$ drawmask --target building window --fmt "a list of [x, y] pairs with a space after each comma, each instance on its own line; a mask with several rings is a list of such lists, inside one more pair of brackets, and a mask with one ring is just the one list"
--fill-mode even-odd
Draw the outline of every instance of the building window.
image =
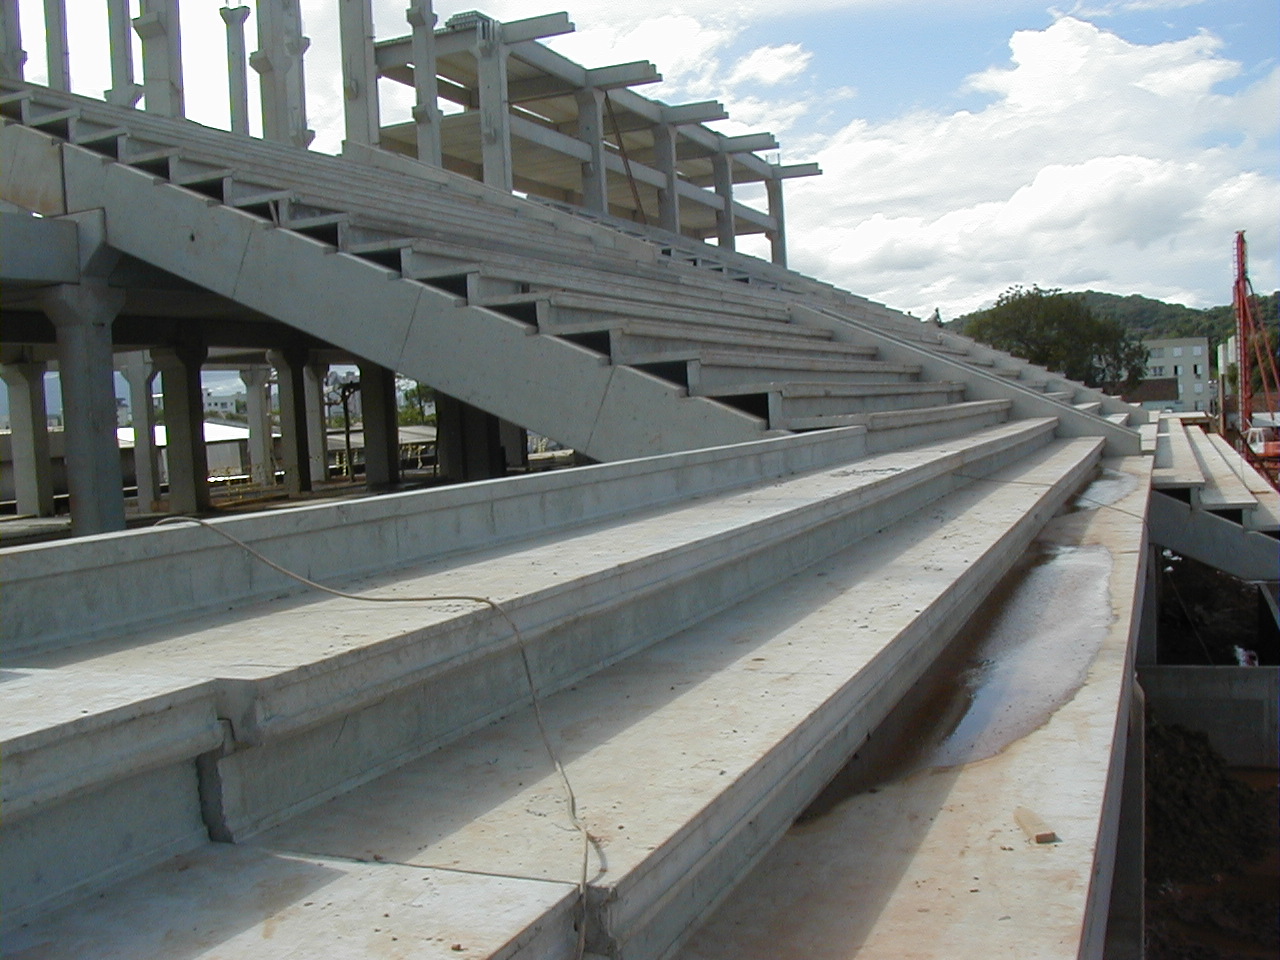
[[1179, 347], [1173, 347], [1172, 350], [1172, 357], [1181, 357], [1183, 352], [1183, 348]]
[[1197, 394], [1203, 393], [1204, 387], [1203, 383], [1197, 383], [1194, 385], [1194, 389]]
[[1162, 366], [1154, 366], [1150, 368], [1150, 376], [1155, 377], [1164, 377], [1165, 368]]
[[1192, 349], [1192, 354], [1195, 356], [1201, 356], [1203, 351], [1203, 346], [1194, 346]]
[[1152, 348], [1149, 352], [1149, 357], [1152, 359], [1159, 359], [1163, 358], [1164, 352], [1163, 348]]
[[1182, 365], [1174, 365], [1172, 369], [1173, 369], [1173, 377], [1181, 377], [1183, 368]]
[[1202, 410], [1202, 401], [1195, 401], [1194, 408], [1197, 412], [1198, 411]]
[[1203, 370], [1202, 364], [1193, 364], [1193, 374], [1196, 378], [1200, 378], [1202, 376]]

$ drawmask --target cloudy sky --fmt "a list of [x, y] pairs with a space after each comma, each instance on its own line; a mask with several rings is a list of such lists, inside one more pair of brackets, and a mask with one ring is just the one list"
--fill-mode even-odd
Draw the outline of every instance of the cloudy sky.
[[[787, 184], [789, 242], [792, 266], [922, 317], [938, 308], [947, 319], [989, 303], [1011, 284], [1136, 293], [1201, 307], [1230, 301], [1233, 231], [1248, 230], [1254, 286], [1261, 292], [1280, 286], [1280, 21], [1274, 0], [1063, 0], [1061, 7], [1028, 0], [737, 0], [577, 0], [543, 3], [437, 2], [440, 18], [474, 7], [506, 20], [567, 8], [578, 32], [547, 43], [588, 66], [649, 58], [665, 79], [640, 91], [671, 103], [715, 97], [727, 104], [732, 119], [716, 126], [729, 133], [770, 130], [781, 142], [782, 163], [820, 162], [824, 176]], [[303, 0], [305, 27], [314, 44], [307, 64], [310, 120], [320, 149], [335, 150], [341, 138], [336, 49], [336, 0]], [[219, 79], [188, 86], [189, 114], [207, 123], [225, 124], [221, 23], [213, 0], [183, 0], [187, 73]], [[75, 88], [95, 94], [104, 87], [105, 63], [94, 66], [97, 6], [76, 0], [72, 40]], [[402, 35], [405, 0], [374, 0], [378, 37]], [[37, 25], [24, 20], [31, 78], [43, 71]], [[396, 97], [384, 115], [405, 110], [404, 97]], [[40, 5], [24, 0], [24, 17]]]

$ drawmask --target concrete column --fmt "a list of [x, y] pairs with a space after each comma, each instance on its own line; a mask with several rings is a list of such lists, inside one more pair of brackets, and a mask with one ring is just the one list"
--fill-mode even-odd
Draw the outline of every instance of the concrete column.
[[144, 104], [146, 111], [172, 117], [185, 116], [180, 28], [178, 0], [142, 0], [141, 15], [133, 21], [134, 29], [142, 40], [143, 86]]
[[301, 349], [288, 349], [281, 351], [271, 351], [267, 356], [276, 369], [279, 388], [279, 397], [284, 479], [287, 491], [292, 494], [310, 491], [312, 487], [311, 474], [309, 467], [309, 439], [307, 425], [305, 378], [306, 351]]
[[733, 186], [732, 182], [731, 157], [724, 153], [718, 153], [712, 156], [712, 161], [715, 192], [721, 200], [722, 208], [716, 211], [717, 236], [720, 247], [730, 250], [735, 249], [735, 235], [733, 211]]
[[505, 467], [512, 468], [528, 469], [528, 451], [527, 430], [519, 425], [500, 418], [499, 423], [499, 441], [502, 448]]
[[1152, 665], [1158, 663], [1158, 629], [1160, 598], [1161, 567], [1162, 559], [1159, 548], [1151, 544], [1147, 546], [1145, 581], [1140, 617], [1138, 639], [1136, 653], [1136, 666]]
[[578, 111], [577, 138], [586, 144], [591, 152], [591, 159], [581, 165], [583, 205], [586, 209], [602, 212], [608, 212], [607, 178], [605, 160], [603, 108], [605, 93], [592, 88], [576, 91], [575, 97]]
[[308, 363], [304, 369], [304, 384], [308, 446], [308, 472], [312, 483], [328, 480], [328, 458], [325, 392], [325, 382], [329, 367], [324, 363]]
[[70, 91], [70, 75], [65, 0], [44, 0], [46, 41], [46, 52], [48, 67], [48, 84], [53, 90]]
[[207, 457], [204, 434], [203, 395], [200, 372], [208, 350], [203, 346], [190, 345], [156, 350], [153, 355], [161, 374], [167, 439], [166, 454], [168, 472], [170, 511], [176, 514], [204, 513], [210, 506]]
[[377, 147], [380, 139], [379, 103], [377, 83], [377, 71], [374, 50], [374, 30], [371, 0], [339, 0], [339, 21], [344, 99], [344, 112], [346, 140]]
[[65, 284], [45, 292], [41, 305], [55, 326], [64, 416], [65, 461], [70, 495], [73, 533], [78, 536], [124, 529], [124, 504], [117, 437], [111, 334], [111, 324], [124, 302], [124, 293], [101, 282], [87, 281], [77, 285]]
[[783, 180], [776, 178], [768, 178], [765, 182], [769, 215], [775, 220], [776, 227], [769, 235], [771, 246], [771, 256], [772, 262], [781, 266], [786, 266], [787, 259], [786, 250], [785, 217], [783, 197]]
[[134, 436], [134, 459], [138, 509], [143, 512], [156, 509], [155, 505], [160, 498], [159, 458], [155, 440], [156, 415], [152, 397], [157, 368], [145, 352], [136, 352], [128, 355], [121, 371], [130, 386], [130, 399]]
[[249, 64], [260, 76], [263, 117], [263, 135], [265, 139], [306, 147], [314, 137], [314, 132], [307, 128], [303, 59], [310, 41], [302, 35], [300, 0], [258, 0], [257, 13], [259, 49], [250, 56]]
[[44, 386], [45, 362], [24, 362], [2, 365], [0, 374], [8, 388], [10, 418], [11, 448], [17, 511], [21, 515], [52, 516], [54, 512], [53, 488]]
[[24, 76], [24, 66], [27, 59], [27, 54], [22, 45], [20, 22], [18, 10], [18, 0], [0, 0], [0, 77], [13, 80], [22, 80]]
[[249, 435], [248, 447], [250, 462], [250, 474], [253, 483], [260, 486], [273, 485], [275, 481], [274, 446], [271, 428], [269, 400], [270, 369], [265, 367], [251, 367], [240, 371], [240, 377], [246, 388], [246, 401]]
[[244, 25], [250, 13], [249, 6], [219, 8], [219, 13], [225, 24], [228, 69], [230, 128], [232, 132], [248, 135], [250, 131], [247, 70], [248, 64]]
[[108, 0], [107, 7], [112, 87], [103, 93], [106, 100], [114, 104], [129, 107], [135, 106], [142, 95], [142, 89], [135, 81], [133, 57], [133, 30], [130, 18], [129, 0]]
[[373, 362], [363, 362], [359, 365], [366, 483], [372, 489], [384, 488], [398, 483], [400, 478], [398, 423], [394, 372]]
[[501, 38], [501, 23], [484, 19], [477, 28], [478, 42], [474, 51], [477, 61], [483, 181], [508, 192], [513, 190], [513, 173], [507, 76], [507, 49]]
[[434, 30], [437, 19], [432, 9], [431, 0], [417, 0], [405, 12], [411, 28], [416, 103], [412, 111], [416, 127], [418, 160], [436, 166], [442, 165], [441, 137], [441, 114], [438, 103], [437, 67]]
[[680, 233], [679, 195], [676, 162], [676, 128], [669, 124], [660, 124], [654, 127], [655, 159], [655, 166], [664, 176], [666, 184], [659, 192], [659, 224], [662, 229], [675, 233]]
[[1141, 687], [1134, 680], [1127, 734], [1119, 822], [1116, 842], [1115, 861], [1103, 954], [1104, 960], [1140, 960], [1144, 956], [1145, 904], [1144, 883], [1145, 863], [1145, 697]]
[[437, 457], [440, 476], [455, 482], [471, 481], [504, 476], [506, 471], [506, 461], [503, 453], [499, 418], [453, 397], [437, 393], [436, 398], [437, 423]]

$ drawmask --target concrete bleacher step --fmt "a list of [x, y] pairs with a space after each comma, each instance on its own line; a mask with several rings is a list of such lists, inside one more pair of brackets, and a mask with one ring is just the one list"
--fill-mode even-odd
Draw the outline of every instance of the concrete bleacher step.
[[731, 402], [736, 398], [767, 397], [769, 416], [826, 416], [908, 409], [927, 406], [938, 406], [961, 401], [964, 396], [964, 384], [959, 381], [846, 384], [799, 381], [764, 381], [716, 387], [704, 387], [699, 395], [723, 398]]
[[1280, 530], [1280, 493], [1219, 434], [1211, 433], [1206, 435], [1222, 459], [1241, 481], [1254, 499], [1254, 505], [1243, 512], [1243, 524], [1248, 529], [1274, 533]]
[[512, 295], [492, 307], [505, 313], [510, 312], [536, 324], [540, 332], [555, 335], [603, 333], [627, 320], [673, 323], [694, 330], [727, 333], [736, 331], [778, 336], [821, 343], [832, 342], [829, 332], [776, 320], [741, 317], [731, 312], [693, 309], [678, 302], [659, 307], [568, 293], [540, 293], [529, 296]]
[[1204, 484], [1194, 489], [1192, 502], [1194, 506], [1211, 511], [1243, 511], [1255, 509], [1257, 500], [1210, 439], [1207, 433], [1197, 426], [1187, 426], [1184, 430], [1196, 462], [1204, 479]]
[[683, 326], [675, 323], [635, 321], [624, 321], [608, 331], [607, 352], [615, 363], [638, 364], [657, 362], [667, 359], [693, 359], [704, 349], [767, 354], [771, 356], [822, 360], [875, 359], [875, 348], [790, 336], [787, 332], [765, 333]]
[[[1102, 445], [1098, 439], [1051, 441], [1044, 429], [1017, 423], [989, 432], [986, 456], [951, 444], [859, 462], [689, 507], [702, 521], [797, 509], [797, 495], [824, 516], [804, 550], [784, 527], [770, 535], [791, 560], [758, 558], [753, 567], [770, 583], [737, 584], [737, 601], [705, 604], [709, 619], [686, 609], [683, 629], [615, 664], [565, 684], [543, 682], [550, 664], [534, 631], [526, 633], [553, 747], [562, 759], [593, 842], [588, 873], [588, 949], [605, 955], [640, 960], [665, 955], [769, 847], [938, 652], [949, 636], [1049, 518], [1091, 474]], [[98, 910], [134, 917], [164, 889], [169, 907], [165, 943], [233, 943], [238, 957], [277, 956], [292, 939], [335, 928], [329, 914], [307, 923], [310, 908], [331, 909], [372, 944], [396, 935], [419, 947], [490, 897], [509, 905], [462, 941], [470, 956], [543, 956], [515, 949], [522, 943], [569, 944], [573, 939], [572, 891], [581, 870], [582, 842], [566, 818], [563, 796], [527, 708], [262, 833], [234, 855], [212, 846], [89, 901], [39, 918], [7, 939], [9, 948], [53, 950], [41, 956], [124, 956], [157, 932], [154, 925], [91, 923]], [[375, 743], [368, 713], [329, 728], [311, 750], [341, 763], [343, 739]], [[243, 871], [250, 877], [279, 876], [278, 895], [251, 905], [233, 893], [212, 903], [208, 893]], [[406, 915], [400, 892], [429, 890]], [[908, 570], [919, 588], [904, 598], [899, 587]], [[298, 762], [276, 751], [273, 762], [295, 772]], [[690, 520], [672, 515], [668, 526], [687, 530]], [[98, 937], [89, 954], [80, 951], [91, 930]], [[668, 605], [655, 595], [650, 616]], [[574, 555], [594, 552], [580, 541]]]
[[[1134, 910], [1137, 949], [1114, 951], [1117, 909], [1141, 888], [1141, 861], [1126, 846], [1131, 789], [1142, 780], [1142, 706], [1131, 694], [1133, 643], [1140, 618], [1140, 585], [1145, 572], [1145, 512], [1149, 457], [1105, 459], [1096, 485], [1046, 526], [1024, 560], [962, 630], [962, 639], [945, 652], [812, 807], [701, 926], [672, 960], [775, 960], [783, 943], [788, 956], [901, 960], [905, 957], [987, 960], [993, 957], [1141, 956], [1141, 911]], [[1018, 825], [1019, 807], [1052, 827], [1058, 842], [1039, 845]]]
[[737, 384], [788, 379], [852, 384], [867, 383], [904, 382], [919, 380], [920, 366], [875, 360], [826, 360], [764, 355], [742, 356], [723, 351], [703, 350], [697, 359], [688, 362], [687, 383], [690, 394], [701, 395], [703, 391]]
[[[849, 465], [868, 446], [860, 429], [825, 438], [784, 438], [753, 452], [682, 455], [658, 474], [643, 460], [595, 471], [636, 504], [708, 488], [720, 460], [779, 475], [790, 457], [838, 456], [840, 466], [586, 526], [575, 477], [520, 477], [493, 491], [431, 491], [397, 504], [370, 500], [362, 537], [333, 571], [386, 563], [389, 541], [409, 551], [394, 572], [367, 577], [352, 587], [365, 595], [481, 594], [499, 600], [524, 636], [517, 644], [504, 616], [468, 603], [363, 605], [345, 598], [293, 596], [245, 604], [254, 598], [280, 596], [282, 578], [204, 530], [161, 529], [121, 535], [119, 545], [84, 544], [86, 566], [105, 548], [117, 558], [113, 576], [131, 583], [147, 577], [147, 591], [109, 627], [59, 613], [80, 606], [75, 594], [111, 589], [106, 582], [87, 583], [64, 559], [51, 576], [49, 549], [17, 548], [6, 557], [7, 580], [22, 587], [6, 591], [6, 619], [28, 631], [10, 638], [0, 740], [7, 769], [0, 791], [7, 817], [0, 838], [6, 923], [109, 883], [191, 845], [205, 827], [214, 838], [240, 840], [519, 707], [527, 695], [519, 665], [522, 643], [541, 690], [550, 692], [741, 600], [811, 561], [920, 508], [967, 481], [1023, 459], [1050, 441], [1054, 422], [1011, 423], [971, 436]], [[277, 535], [350, 514], [345, 505], [316, 510], [300, 528], [287, 514], [244, 520], [227, 528], [257, 532], [277, 561], [321, 577], [306, 534]], [[227, 555], [227, 581], [208, 583], [207, 612], [195, 617], [188, 575], [192, 552]], [[447, 516], [466, 536], [459, 541], [397, 529], [416, 503]], [[491, 547], [511, 525], [537, 537], [512, 546]], [[495, 513], [492, 495], [509, 489], [514, 499]], [[93, 824], [95, 842], [86, 848], [76, 824]], [[303, 623], [331, 625], [317, 635], [298, 633]], [[42, 597], [55, 594], [66, 602], [53, 609]], [[594, 510], [617, 510], [615, 495]], [[511, 518], [492, 532], [495, 516]]]
[[[527, 325], [488, 310], [459, 304], [453, 295], [396, 276], [374, 262], [333, 251], [332, 246], [229, 207], [77, 147], [63, 147], [66, 186], [72, 208], [121, 210], [111, 234], [115, 247], [354, 353], [425, 382], [601, 460], [712, 444], [760, 438], [764, 422], [717, 403], [687, 399], [679, 388], [633, 369], [601, 367], [597, 356], [553, 337], [529, 337]], [[169, 235], [123, 210], [164, 209]], [[455, 363], [459, 338], [474, 342], [464, 354], [477, 358], [474, 364]], [[663, 432], [649, 430], [644, 421], [665, 423]]]
[[1205, 477], [1187, 434], [1187, 427], [1176, 417], [1161, 416], [1155, 432], [1154, 457], [1154, 466], [1152, 474], [1152, 486], [1156, 489], [1198, 489], [1204, 485]]

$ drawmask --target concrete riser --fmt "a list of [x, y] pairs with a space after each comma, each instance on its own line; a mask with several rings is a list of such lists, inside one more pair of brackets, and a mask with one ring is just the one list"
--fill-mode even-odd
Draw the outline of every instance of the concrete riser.
[[896, 394], [871, 394], [863, 396], [809, 396], [803, 397], [781, 396], [778, 403], [780, 415], [787, 417], [825, 416], [916, 409], [958, 402], [963, 399], [963, 390], [941, 390], [934, 392], [927, 392]]
[[883, 370], [855, 370], [825, 369], [808, 372], [789, 367], [704, 365], [695, 373], [691, 372], [689, 384], [690, 393], [696, 394], [702, 388], [713, 389], [732, 385], [758, 383], [764, 381], [785, 382], [791, 380], [802, 379], [807, 382], [826, 382], [844, 384], [875, 384], [904, 382], [913, 382], [919, 379], [918, 374], [903, 372], [887, 367]]

